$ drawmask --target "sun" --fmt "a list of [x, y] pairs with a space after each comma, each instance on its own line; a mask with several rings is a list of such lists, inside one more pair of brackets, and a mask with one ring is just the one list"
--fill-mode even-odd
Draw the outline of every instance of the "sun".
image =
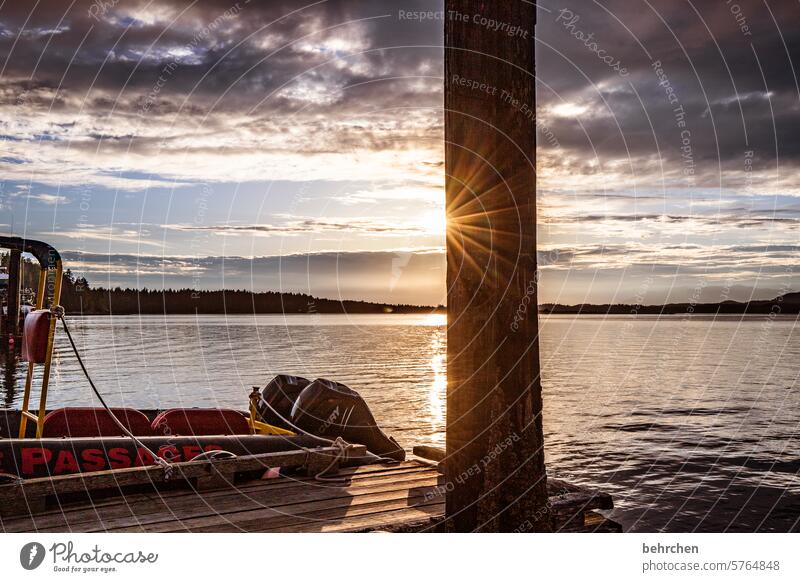
[[418, 222], [426, 235], [444, 236], [446, 231], [446, 217], [443, 209], [436, 211], [428, 212], [420, 216]]

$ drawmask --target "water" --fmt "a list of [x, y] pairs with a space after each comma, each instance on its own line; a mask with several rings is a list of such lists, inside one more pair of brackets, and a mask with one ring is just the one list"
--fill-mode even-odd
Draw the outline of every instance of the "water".
[[[613, 495], [617, 508], [609, 514], [631, 531], [797, 531], [800, 514], [800, 455], [798, 451], [800, 346], [796, 320], [762, 318], [586, 317], [552, 316], [541, 319], [547, 465], [551, 475], [602, 488]], [[289, 316], [112, 317], [73, 318], [71, 324], [95, 380], [114, 405], [154, 408], [206, 405], [245, 409], [251, 385], [262, 385], [276, 372], [336, 379], [360, 391], [384, 428], [404, 445], [445, 443], [445, 330], [442, 316], [381, 315], [377, 316], [295, 315]], [[58, 340], [50, 405], [86, 405], [95, 401], [61, 333]], [[0, 380], [0, 395], [9, 406], [19, 406], [23, 373], [11, 366]]]

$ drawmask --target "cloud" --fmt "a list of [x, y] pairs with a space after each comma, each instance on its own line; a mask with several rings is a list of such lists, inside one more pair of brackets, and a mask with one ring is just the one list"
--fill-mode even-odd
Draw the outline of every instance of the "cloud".
[[[443, 248], [432, 247], [425, 249], [396, 249], [392, 251], [321, 252], [274, 256], [205, 256], [64, 252], [65, 265], [75, 272], [85, 274], [93, 285], [163, 288], [245, 289], [256, 291], [267, 289], [307, 293], [322, 297], [436, 305], [445, 302], [445, 256]], [[800, 245], [716, 245], [622, 243], [618, 244], [545, 246], [538, 251], [538, 259], [542, 274], [540, 301], [570, 304], [585, 302], [641, 302], [636, 293], [645, 285], [648, 304], [688, 300], [700, 289], [707, 301], [721, 301], [719, 293], [727, 289], [729, 299], [744, 300], [751, 297], [768, 298], [777, 295], [778, 290], [796, 288], [796, 257]]]
[[286, 222], [280, 225], [264, 224], [229, 224], [204, 226], [192, 225], [161, 225], [166, 229], [182, 231], [194, 231], [209, 232], [221, 235], [251, 235], [255, 234], [285, 236], [314, 233], [352, 233], [357, 234], [407, 236], [418, 234], [427, 234], [425, 228], [419, 225], [410, 225], [406, 226], [388, 223], [379, 219], [368, 219], [360, 218], [336, 220], [315, 218], [301, 218], [285, 216]]
[[[392, 252], [369, 251], [340, 253], [332, 252], [277, 256], [238, 257], [139, 255], [63, 252], [65, 264], [75, 272], [85, 274], [92, 285], [162, 288], [177, 288], [244, 289], [259, 291], [266, 289], [308, 293], [320, 297], [350, 299], [364, 299], [381, 302], [438, 305], [444, 301], [444, 255], [441, 249], [406, 250], [399, 249]], [[398, 267], [399, 258], [403, 266]]]
[[32, 200], [38, 201], [46, 205], [64, 204], [69, 202], [69, 200], [66, 196], [44, 193], [37, 193], [35, 194], [29, 194], [25, 197]]
[[[418, 220], [423, 209], [441, 208], [443, 180], [443, 22], [403, 19], [396, 2], [335, 0], [304, 6], [289, 0], [244, 3], [233, 13], [231, 1], [125, 0], [92, 15], [93, 0], [73, 2], [6, 2], [0, 10], [0, 52], [5, 67], [0, 80], [0, 169], [6, 210], [16, 184], [34, 184], [26, 232], [51, 233], [95, 250], [110, 242], [148, 245], [176, 258], [187, 251], [185, 233], [212, 233], [232, 240], [256, 236], [273, 254], [272, 239], [319, 234], [354, 239], [359, 247], [428, 246], [429, 226]], [[796, 73], [800, 30], [789, 25], [797, 8], [789, 3], [736, 2], [750, 27], [746, 36], [725, 2], [643, 4], [612, 0], [571, 6], [558, 2], [539, 7], [537, 29], [538, 169], [542, 247], [561, 251], [541, 258], [548, 274], [604, 297], [614, 293], [617, 272], [626, 271], [635, 287], [637, 271], [678, 272], [687, 279], [669, 283], [682, 290], [697, 272], [736, 277], [736, 267], [723, 252], [775, 244], [762, 258], [773, 279], [788, 260], [775, 249], [796, 239], [800, 142], [795, 135], [800, 119]], [[299, 192], [292, 203], [270, 200], [263, 213], [217, 226], [225, 210], [198, 227], [184, 212], [154, 203], [205, 186], [270, 184], [327, 184], [322, 197]], [[625, 66], [628, 76], [619, 76], [557, 21], [561, 8], [570, 8], [582, 29]], [[147, 221], [142, 227], [82, 228], [79, 190], [94, 188], [90, 224]], [[738, 275], [756, 286], [758, 253], [744, 252]], [[412, 0], [402, 5], [403, 11], [441, 9], [443, 4]], [[406, 259], [359, 263], [390, 272]], [[263, 284], [281, 284], [281, 279], [255, 278]], [[179, 240], [166, 240], [161, 224]], [[170, 267], [197, 269], [178, 261]], [[152, 271], [149, 280], [170, 274]], [[126, 195], [141, 203], [125, 205]], [[123, 270], [113, 276], [132, 280]]]

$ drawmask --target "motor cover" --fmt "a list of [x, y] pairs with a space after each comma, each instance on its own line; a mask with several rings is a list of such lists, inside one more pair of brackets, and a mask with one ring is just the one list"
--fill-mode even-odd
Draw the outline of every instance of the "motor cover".
[[311, 383], [307, 378], [282, 374], [276, 376], [262, 389], [261, 396], [257, 408], [259, 414], [265, 423], [289, 430], [294, 430], [286, 421], [291, 419], [292, 409], [297, 398], [303, 389]]
[[319, 437], [332, 439], [341, 436], [346, 442], [364, 444], [372, 454], [401, 461], [405, 460], [405, 452], [393, 438], [387, 435], [378, 427], [374, 417], [363, 399], [357, 392], [342, 384], [324, 379], [317, 379], [302, 390], [296, 400], [292, 409], [291, 418], [294, 424], [311, 434]]

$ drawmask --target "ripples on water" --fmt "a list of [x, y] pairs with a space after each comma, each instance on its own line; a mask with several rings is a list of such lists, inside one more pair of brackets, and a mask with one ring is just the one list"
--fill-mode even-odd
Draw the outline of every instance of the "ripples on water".
[[[762, 318], [651, 318], [550, 316], [542, 319], [542, 353], [548, 471], [579, 483], [600, 486], [614, 495], [617, 508], [610, 515], [632, 531], [797, 531], [800, 514], [800, 475], [798, 381], [800, 350], [795, 320]], [[112, 317], [72, 318], [71, 326], [96, 382], [114, 405], [153, 408], [206, 405], [245, 408], [251, 385], [262, 385], [277, 372], [336, 379], [361, 392], [382, 426], [408, 448], [418, 443], [444, 445], [446, 376], [444, 319], [439, 316], [294, 316]], [[58, 338], [50, 405], [86, 405], [95, 401], [61, 333]], [[8, 406], [19, 406], [22, 372], [7, 367], [0, 393]]]

